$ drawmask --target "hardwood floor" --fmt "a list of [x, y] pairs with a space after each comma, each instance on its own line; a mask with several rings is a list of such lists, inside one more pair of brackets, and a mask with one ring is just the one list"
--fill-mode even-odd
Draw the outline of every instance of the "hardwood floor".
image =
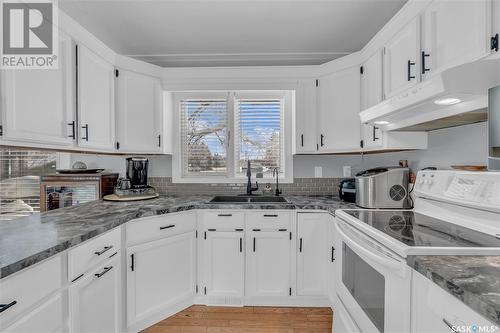
[[211, 307], [195, 305], [144, 330], [143, 333], [331, 333], [332, 323], [332, 311], [328, 308], [303, 308], [281, 307]]

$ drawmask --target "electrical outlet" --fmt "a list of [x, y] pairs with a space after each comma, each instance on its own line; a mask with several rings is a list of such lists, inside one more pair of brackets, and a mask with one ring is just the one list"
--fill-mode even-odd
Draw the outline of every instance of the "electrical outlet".
[[343, 177], [352, 177], [352, 171], [351, 166], [343, 166]]
[[322, 176], [322, 168], [321, 166], [317, 166], [314, 168], [315, 178], [321, 178]]

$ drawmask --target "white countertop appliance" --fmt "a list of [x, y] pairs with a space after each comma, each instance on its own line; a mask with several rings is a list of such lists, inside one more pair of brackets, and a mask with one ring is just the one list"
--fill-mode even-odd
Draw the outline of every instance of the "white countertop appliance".
[[411, 210], [340, 210], [336, 211], [335, 242], [335, 269], [336, 309], [335, 332], [377, 332], [410, 332], [410, 297], [412, 269], [405, 263], [409, 255], [445, 255], [464, 254], [477, 255], [481, 254], [500, 255], [500, 172], [433, 171], [427, 170], [418, 173], [415, 189], [415, 207]]

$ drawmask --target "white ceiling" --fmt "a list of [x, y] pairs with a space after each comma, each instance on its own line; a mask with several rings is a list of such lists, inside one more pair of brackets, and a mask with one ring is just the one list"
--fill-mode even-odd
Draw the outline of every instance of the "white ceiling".
[[359, 50], [365, 45], [402, 6], [407, 0], [177, 0], [61, 0], [58, 5], [64, 11], [118, 53], [132, 56], [165, 67], [272, 65], [305, 65], [320, 64]]

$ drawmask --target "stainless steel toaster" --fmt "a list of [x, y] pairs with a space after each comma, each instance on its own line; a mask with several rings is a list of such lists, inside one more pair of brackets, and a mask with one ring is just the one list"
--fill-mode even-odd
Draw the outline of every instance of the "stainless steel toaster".
[[409, 169], [400, 167], [380, 167], [363, 171], [358, 173], [355, 178], [356, 188], [356, 205], [363, 208], [370, 208], [375, 209], [379, 208], [392, 209], [406, 209], [411, 208], [411, 200], [408, 193], [409, 173]]

